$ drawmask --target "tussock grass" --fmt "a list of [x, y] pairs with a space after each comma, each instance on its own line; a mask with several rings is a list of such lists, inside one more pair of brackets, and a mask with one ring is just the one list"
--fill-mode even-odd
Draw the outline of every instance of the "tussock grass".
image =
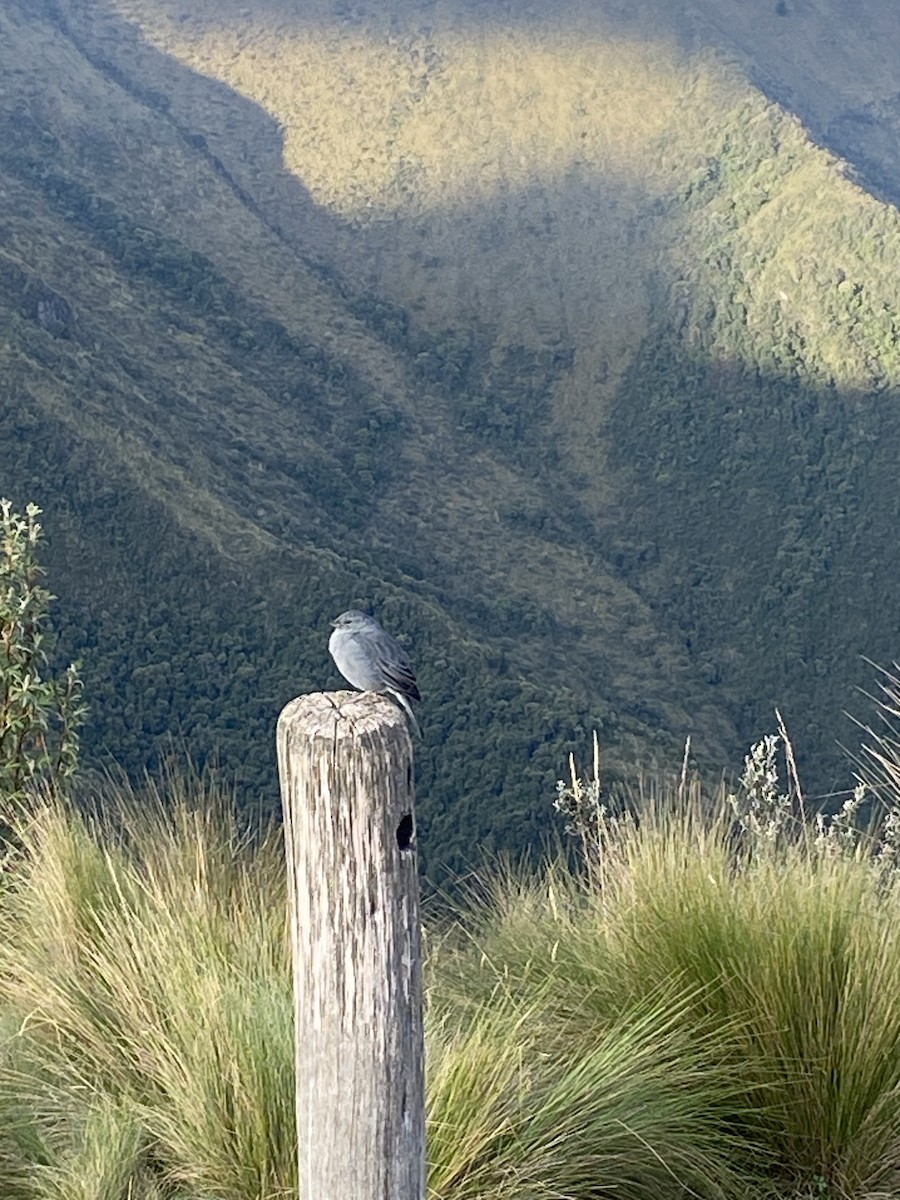
[[430, 1056], [429, 1102], [430, 1178], [434, 1197], [557, 1197], [746, 1196], [746, 1177], [724, 1150], [729, 1145], [739, 1160], [742, 1149], [727, 1129], [724, 1117], [732, 1112], [736, 1088], [728, 1073], [715, 1065], [719, 1055], [714, 1039], [687, 1036], [681, 996], [664, 993], [631, 1008], [586, 1039], [561, 1021], [551, 988], [539, 988], [526, 999], [501, 989], [452, 1034], [443, 1028]]
[[864, 784], [889, 806], [887, 819], [874, 828], [856, 830], [850, 820], [862, 797], [859, 790], [834, 818], [798, 819], [799, 797], [779, 794], [776, 779], [745, 778], [741, 797], [704, 796], [696, 784], [666, 789], [617, 815], [597, 806], [593, 844], [585, 844], [592, 868], [582, 877], [558, 866], [533, 874], [511, 872], [497, 880], [493, 902], [463, 922], [465, 934], [442, 944], [445, 988], [485, 996], [494, 979], [523, 1001], [539, 989], [553, 996], [550, 1006], [568, 1022], [567, 1037], [589, 1043], [620, 1014], [634, 1013], [643, 998], [674, 988], [672, 1031], [715, 1047], [710, 1059], [737, 1083], [727, 1124], [761, 1170], [756, 1187], [815, 1188], [846, 1197], [885, 1197], [900, 1194], [900, 935], [900, 874], [896, 869], [896, 738], [891, 729], [870, 730]]
[[[594, 806], [580, 830], [590, 869], [580, 873], [557, 861], [537, 871], [500, 870], [478, 898], [428, 931], [427, 1009], [430, 1200], [648, 1200], [813, 1197], [873, 1200], [900, 1194], [900, 885], [893, 818], [863, 833], [851, 825], [862, 791], [833, 819], [803, 822], [797, 795], [778, 792], [773, 737], [753, 749], [739, 794], [708, 797], [687, 780], [612, 813], [600, 801], [600, 787], [581, 787]], [[17, 850], [5, 863], [0, 894], [0, 1195], [12, 1200], [272, 1200], [296, 1194], [291, 997], [283, 857], [278, 831], [244, 829], [228, 797], [202, 780], [170, 780], [138, 790], [110, 783], [89, 814], [58, 803], [37, 804], [19, 819]], [[895, 811], [896, 716], [886, 704], [887, 729], [867, 730], [868, 788]]]
[[[2, 1086], [13, 1095], [26, 1079], [31, 1090], [30, 1105], [48, 1166], [35, 1184], [38, 1195], [70, 1195], [88, 1160], [98, 1181], [105, 1152], [121, 1173], [91, 1195], [122, 1195], [145, 1151], [160, 1184], [187, 1196], [268, 1197], [291, 1194], [294, 1183], [293, 1055], [282, 851], [275, 831], [252, 841], [240, 831], [229, 803], [207, 788], [188, 797], [174, 785], [137, 794], [120, 784], [115, 790], [116, 826], [53, 804], [35, 811], [22, 832], [24, 855], [7, 880], [2, 912], [0, 963], [3, 1004], [21, 1023], [8, 1044], [12, 1060]], [[67, 1117], [73, 1096], [85, 1117]], [[54, 1148], [62, 1130], [65, 1153]]]

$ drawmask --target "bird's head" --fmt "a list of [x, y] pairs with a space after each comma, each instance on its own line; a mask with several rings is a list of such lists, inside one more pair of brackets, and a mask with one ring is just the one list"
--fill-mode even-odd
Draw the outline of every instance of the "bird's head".
[[333, 628], [350, 632], [358, 632], [372, 627], [375, 623], [373, 618], [358, 610], [348, 610], [339, 615], [331, 624]]

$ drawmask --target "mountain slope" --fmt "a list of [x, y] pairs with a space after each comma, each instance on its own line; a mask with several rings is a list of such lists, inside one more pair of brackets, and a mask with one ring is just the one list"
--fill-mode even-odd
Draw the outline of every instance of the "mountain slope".
[[[18, 108], [4, 128], [4, 385], [3, 490], [44, 505], [65, 650], [83, 653], [93, 710], [89, 749], [120, 757], [132, 770], [166, 752], [170, 733], [201, 757], [217, 748], [242, 785], [272, 789], [271, 735], [279, 705], [297, 691], [336, 682], [325, 652], [328, 616], [350, 603], [369, 601], [414, 643], [427, 698], [422, 715], [431, 733], [419, 759], [424, 824], [460, 867], [484, 845], [523, 845], [546, 823], [547, 792], [566, 754], [596, 724], [608, 732], [613, 764], [631, 761], [658, 737], [668, 753], [694, 720], [684, 700], [694, 685], [686, 655], [655, 637], [647, 608], [560, 519], [544, 511], [543, 480], [468, 426], [460, 410], [485, 400], [447, 382], [453, 350], [423, 331], [398, 350], [381, 331], [392, 311], [359, 294], [346, 295], [281, 239], [221, 170], [136, 86], [123, 87], [98, 55], [86, 55], [70, 14], [50, 6], [4, 16], [9, 68], [19, 71]], [[708, 712], [708, 747], [715, 756], [733, 736], [725, 719]], [[474, 389], [488, 373], [475, 363], [489, 348], [464, 346]], [[659, 699], [658, 680], [685, 677], [676, 699]]]
[[88, 748], [139, 770], [181, 737], [199, 758], [217, 749], [242, 786], [273, 796], [272, 730], [279, 706], [299, 691], [338, 683], [325, 654], [328, 617], [352, 603], [373, 603], [387, 625], [409, 636], [426, 696], [418, 768], [426, 857], [463, 866], [486, 849], [523, 846], [545, 828], [551, 783], [593, 725], [600, 728], [612, 776], [656, 758], [674, 764], [688, 732], [705, 763], [734, 762], [747, 739], [768, 726], [773, 702], [797, 723], [813, 788], [842, 777], [831, 743], [853, 682], [866, 677], [855, 656], [892, 657], [897, 622], [892, 513], [897, 509], [897, 215], [846, 180], [840, 165], [717, 53], [646, 31], [655, 9], [569, 13], [562, 24], [463, 6], [371, 13], [322, 4], [299, 20], [273, 1], [242, 17], [239, 5], [44, 1], [0, 15], [6, 90], [2, 140], [3, 490], [44, 505], [65, 650], [84, 654], [93, 713]]
[[[886, 660], [897, 653], [891, 534], [897, 484], [889, 464], [897, 446], [897, 213], [850, 182], [845, 165], [814, 145], [798, 120], [747, 82], [757, 78], [824, 132], [855, 105], [875, 106], [888, 85], [898, 31], [890, 5], [871, 3], [847, 13], [834, 0], [819, 0], [753, 19], [733, 5], [556, 5], [536, 11], [460, 2], [429, 10], [401, 0], [378, 12], [321, 1], [302, 10], [271, 2], [250, 21], [228, 6], [201, 4], [174, 20], [177, 3], [120, 3], [153, 44], [259, 100], [284, 130], [284, 162], [336, 220], [313, 235], [352, 286], [374, 288], [434, 331], [486, 330], [494, 363], [530, 351], [515, 377], [516, 412], [529, 428], [542, 427], [527, 398], [541, 357], [566, 365], [539, 388], [565, 477], [575, 479], [582, 522], [575, 528], [652, 608], [656, 636], [682, 644], [746, 739], [768, 725], [773, 704], [782, 704], [808, 737], [805, 756], [816, 790], [842, 783], [846, 768], [831, 739], [849, 734], [838, 715], [867, 676], [860, 655]], [[301, 247], [309, 238], [265, 185], [253, 192]], [[512, 441], [508, 412], [494, 394], [479, 431]], [[249, 162], [221, 140], [222, 155], [238, 171]], [[534, 469], [555, 462], [542, 441]]]

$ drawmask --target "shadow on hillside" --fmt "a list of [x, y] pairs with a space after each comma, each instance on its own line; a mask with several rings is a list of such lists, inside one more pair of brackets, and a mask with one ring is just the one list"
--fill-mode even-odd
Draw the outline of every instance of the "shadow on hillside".
[[862, 737], [846, 714], [864, 722], [876, 720], [868, 694], [877, 692], [876, 672], [866, 659], [885, 667], [897, 659], [900, 604], [894, 554], [898, 489], [894, 464], [900, 440], [900, 392], [863, 393], [812, 386], [790, 372], [765, 374], [740, 363], [688, 357], [676, 339], [663, 331], [637, 354], [610, 411], [608, 429], [627, 476], [628, 519], [609, 529], [608, 556], [622, 578], [653, 608], [661, 626], [684, 640], [698, 669], [706, 663], [709, 682], [740, 698], [732, 715], [746, 745], [775, 729], [774, 709], [780, 708], [796, 746], [801, 777], [811, 796], [846, 788], [853, 770], [841, 743], [854, 753]]
[[[29, 14], [34, 17], [39, 11], [63, 33], [113, 90], [117, 90], [164, 121], [180, 140], [186, 153], [202, 161], [233, 189], [237, 199], [278, 234], [285, 234], [308, 251], [313, 265], [317, 262], [316, 245], [329, 240], [330, 220], [294, 175], [284, 167], [282, 132], [266, 111], [225, 84], [197, 73], [150, 45], [136, 26], [100, 4], [71, 10], [55, 0], [38, 0]], [[105, 146], [93, 144], [93, 131], [88, 126], [82, 140], [83, 155], [104, 154]], [[40, 111], [41, 84], [36, 74], [33, 83], [36, 105]]]

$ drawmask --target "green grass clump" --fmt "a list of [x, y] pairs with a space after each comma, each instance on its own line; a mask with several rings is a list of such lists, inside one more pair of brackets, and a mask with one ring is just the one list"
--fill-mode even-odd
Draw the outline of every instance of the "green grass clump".
[[[117, 787], [103, 799], [112, 816], [88, 815], [57, 804], [36, 808], [22, 824], [20, 852], [8, 864], [0, 909], [0, 1001], [4, 1017], [0, 1093], [4, 1138], [0, 1146], [0, 1193], [12, 1200], [149, 1198], [269, 1200], [296, 1193], [290, 979], [282, 850], [276, 835], [243, 836], [226, 801], [194, 780], [193, 791], [170, 783], [168, 794]], [[731, 1137], [725, 1125], [735, 1090], [713, 1038], [687, 1036], [683, 998], [673, 990], [643, 999], [592, 1028], [543, 983], [518, 995], [494, 982], [484, 997], [445, 984], [437, 951], [428, 1003], [430, 1183], [433, 1199], [681, 1195], [684, 1187], [709, 1197], [741, 1195], [740, 1172], [721, 1150]]]
[[[900, 956], [896, 738], [869, 730], [867, 787], [891, 807], [877, 832], [858, 833], [851, 821], [864, 796], [859, 789], [835, 818], [804, 823], [795, 789], [781, 795], [773, 763], [778, 739], [766, 739], [751, 753], [738, 794], [706, 797], [687, 780], [612, 813], [601, 803], [599, 779], [560, 790], [581, 805], [586, 872], [555, 862], [537, 872], [499, 871], [477, 902], [429, 924], [426, 1017], [430, 1200], [659, 1200], [751, 1198], [871, 1200], [900, 1194]], [[16, 848], [5, 863], [0, 894], [0, 1196], [16, 1200], [271, 1200], [296, 1195], [292, 1009], [283, 854], [277, 830], [246, 831], [219, 790], [196, 780], [135, 791], [121, 784], [102, 788], [90, 813], [56, 802], [37, 805], [19, 818]]]
[[[711, 1060], [736, 1082], [728, 1125], [762, 1169], [758, 1187], [829, 1188], [844, 1198], [900, 1195], [900, 874], [897, 870], [898, 742], [889, 735], [870, 731], [866, 779], [835, 817], [803, 821], [796, 789], [780, 795], [773, 769], [777, 738], [767, 739], [749, 756], [740, 794], [704, 797], [697, 786], [683, 783], [613, 815], [600, 805], [595, 787], [592, 835], [581, 825], [589, 871], [582, 876], [557, 866], [532, 876], [510, 873], [497, 882], [492, 903], [469, 917], [466, 937], [448, 938], [443, 947], [445, 987], [484, 1002], [495, 979], [521, 1000], [540, 990], [553, 996], [551, 1006], [570, 1022], [570, 1036], [589, 1039], [646, 998], [674, 988], [671, 1029], [698, 1043], [711, 1038]], [[868, 789], [889, 806], [881, 827], [857, 832], [851, 819]], [[591, 800], [590, 785], [580, 784], [586, 806]]]
[[212, 791], [164, 796], [152, 788], [140, 796], [120, 787], [115, 792], [116, 824], [54, 805], [34, 812], [22, 833], [24, 858], [10, 865], [0, 916], [0, 993], [8, 1017], [7, 1068], [0, 1083], [4, 1094], [22, 1097], [43, 1162], [22, 1196], [81, 1196], [89, 1173], [97, 1196], [125, 1196], [135, 1174], [148, 1174], [165, 1195], [234, 1198], [290, 1195], [296, 1173], [293, 1104], [293, 1058], [284, 879], [280, 842], [273, 832], [252, 842], [239, 832], [233, 811]]
[[588, 1036], [564, 1021], [551, 988], [537, 989], [528, 998], [500, 989], [451, 1032], [446, 1026], [431, 1031], [429, 1046], [429, 1153], [432, 1196], [467, 1200], [555, 1197], [625, 1197], [629, 1200], [694, 1194], [708, 1197], [747, 1196], [747, 1174], [740, 1163], [747, 1149], [727, 1127], [739, 1088], [723, 1066], [716, 1037], [690, 1037], [680, 995], [660, 994], [623, 1012]]

